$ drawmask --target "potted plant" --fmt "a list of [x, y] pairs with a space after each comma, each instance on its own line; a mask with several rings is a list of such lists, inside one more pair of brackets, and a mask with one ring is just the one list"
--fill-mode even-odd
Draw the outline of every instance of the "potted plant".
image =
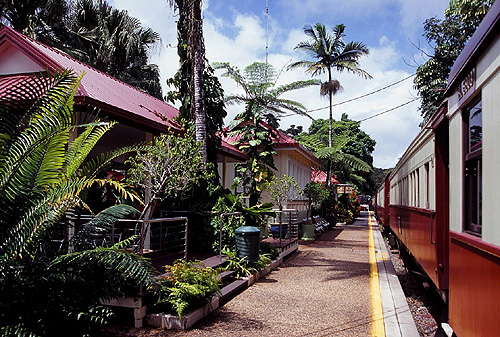
[[302, 191], [297, 183], [292, 176], [284, 175], [280, 178], [274, 177], [267, 185], [266, 189], [269, 194], [274, 205], [278, 207], [279, 211], [278, 214], [279, 222], [271, 225], [271, 232], [274, 238], [283, 238], [286, 236], [288, 229], [288, 224], [283, 224], [283, 220], [282, 216], [283, 208], [287, 201], [291, 199], [296, 198], [303, 195]]

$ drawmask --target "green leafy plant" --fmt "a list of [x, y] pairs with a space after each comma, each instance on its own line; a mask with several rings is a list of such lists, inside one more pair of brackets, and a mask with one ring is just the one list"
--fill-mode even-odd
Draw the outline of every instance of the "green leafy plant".
[[271, 258], [271, 254], [259, 254], [259, 258], [256, 262], [251, 262], [247, 261], [246, 257], [237, 257], [235, 251], [225, 250], [223, 252], [227, 257], [225, 270], [235, 271], [237, 277], [247, 277], [252, 275], [263, 270], [269, 265], [272, 260]]
[[158, 280], [160, 287], [160, 297], [156, 305], [166, 305], [168, 309], [174, 312], [180, 317], [189, 309], [194, 308], [204, 303], [216, 294], [220, 292], [220, 279], [216, 276], [220, 273], [218, 270], [204, 266], [202, 262], [198, 260], [190, 261], [176, 260], [174, 264], [165, 266], [166, 275]]
[[278, 137], [279, 117], [287, 113], [298, 114], [307, 116], [306, 109], [300, 102], [280, 97], [285, 93], [295, 90], [319, 84], [318, 80], [297, 81], [283, 85], [277, 85], [279, 74], [273, 66], [267, 63], [256, 62], [244, 68], [243, 75], [238, 68], [233, 67], [228, 63], [214, 63], [214, 69], [224, 69], [223, 77], [232, 78], [243, 90], [243, 94], [229, 94], [225, 99], [228, 104], [245, 104], [245, 110], [237, 116], [228, 128], [229, 136], [233, 138], [233, 145], [248, 155], [249, 159], [246, 163], [236, 164], [237, 176], [235, 180], [235, 185], [248, 186], [250, 190], [249, 195], [250, 206], [257, 205], [261, 194], [274, 175], [272, 170], [276, 169], [274, 163], [275, 150], [273, 145]]
[[178, 192], [195, 183], [208, 174], [200, 149], [201, 144], [195, 140], [192, 131], [189, 131], [181, 137], [170, 133], [155, 137], [146, 151], [138, 152], [135, 157], [130, 158], [127, 162], [131, 167], [128, 171], [130, 183], [139, 185], [145, 190], [150, 190], [151, 196], [149, 201], [141, 214], [140, 218], [150, 218], [150, 217], [163, 199], [168, 195], [173, 196]]
[[[143, 284], [150, 289], [154, 288], [153, 271], [149, 263], [141, 257], [126, 253], [121, 246], [88, 250], [48, 258], [42, 248], [52, 241], [52, 231], [70, 208], [82, 207], [90, 210], [81, 196], [90, 186], [109, 184], [123, 196], [139, 202], [137, 195], [124, 183], [98, 178], [98, 174], [111, 160], [131, 151], [142, 150], [142, 145], [112, 151], [90, 161], [86, 158], [98, 141], [115, 123], [96, 120], [80, 125], [76, 124], [73, 108], [73, 100], [81, 79], [68, 70], [56, 74], [32, 77], [8, 89], [0, 99], [0, 211], [0, 295], [2, 299], [0, 306], [0, 334], [29, 335], [83, 335], [89, 333], [109, 318], [111, 310], [103, 307], [99, 301], [122, 295], [126, 286]], [[120, 211], [129, 212], [128, 206], [118, 205], [109, 212], [120, 218]], [[102, 214], [100, 225], [106, 227], [112, 219]], [[77, 135], [70, 143], [70, 135]]]
[[[235, 231], [237, 228], [245, 225], [245, 220], [243, 216], [233, 215], [223, 216], [224, 213], [230, 213], [241, 212], [241, 202], [239, 198], [233, 196], [229, 191], [228, 193], [232, 196], [228, 198], [227, 194], [220, 197], [212, 210], [212, 217], [211, 224], [213, 228], [215, 240], [212, 246], [214, 252], [218, 252], [219, 248], [226, 250], [235, 250]], [[221, 220], [222, 222], [222, 229], [221, 226]]]
[[225, 270], [235, 271], [237, 277], [243, 277], [252, 275], [256, 270], [250, 266], [246, 258], [247, 257], [238, 258], [235, 253], [237, 252], [225, 249], [223, 252], [227, 257]]
[[321, 205], [324, 201], [328, 199], [329, 195], [329, 191], [319, 182], [310, 182], [304, 187], [303, 194], [308, 198], [307, 209], [308, 217], [312, 217], [312, 210], [313, 206], [317, 206]]
[[293, 177], [286, 175], [280, 178], [274, 177], [271, 181], [266, 187], [266, 191], [270, 194], [272, 201], [281, 211], [285, 205], [287, 201], [299, 198], [304, 194]]
[[241, 201], [241, 197], [233, 194], [228, 189], [219, 199], [216, 205], [212, 210], [213, 211], [211, 224], [213, 228], [216, 239], [213, 244], [214, 251], [218, 251], [219, 247], [220, 219], [221, 213], [241, 212], [243, 217], [231, 216], [224, 219], [222, 237], [222, 248], [223, 248], [235, 251], [234, 231], [239, 227], [244, 225], [260, 227], [262, 229], [266, 224], [266, 216], [275, 216], [275, 212], [272, 209], [272, 203], [267, 203], [246, 207]]
[[263, 255], [267, 255], [272, 260], [274, 260], [278, 258], [279, 254], [278, 250], [268, 242], [264, 241], [261, 241], [260, 244], [260, 254]]

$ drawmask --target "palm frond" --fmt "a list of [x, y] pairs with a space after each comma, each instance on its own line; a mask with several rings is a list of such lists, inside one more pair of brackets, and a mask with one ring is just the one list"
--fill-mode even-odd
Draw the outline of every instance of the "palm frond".
[[284, 93], [288, 92], [292, 90], [296, 90], [308, 87], [315, 85], [320, 85], [322, 81], [318, 80], [312, 79], [311, 80], [307, 80], [297, 81], [287, 84], [279, 86], [278, 87], [271, 90], [270, 91], [271, 95], [277, 97]]
[[342, 156], [342, 161], [346, 163], [348, 165], [353, 169], [357, 171], [366, 172], [371, 172], [372, 170], [370, 166], [366, 163], [360, 159], [353, 155], [343, 153]]
[[67, 168], [66, 171], [67, 176], [73, 175], [86, 159], [88, 155], [105, 133], [111, 129], [117, 122], [103, 122], [98, 121], [86, 126], [85, 130], [75, 139], [70, 144], [65, 156], [63, 165]]
[[77, 266], [91, 262], [100, 264], [121, 274], [123, 278], [133, 281], [144, 286], [149, 290], [156, 291], [156, 281], [154, 277], [159, 274], [153, 267], [149, 261], [141, 256], [114, 248], [108, 248], [100, 247], [95, 249], [72, 253], [58, 257], [50, 264], [50, 268], [57, 268], [61, 265], [70, 266]]
[[99, 157], [92, 159], [85, 163], [81, 168], [82, 175], [89, 177], [94, 177], [105, 168], [108, 163], [114, 159], [125, 154], [135, 152], [141, 152], [149, 150], [149, 145], [141, 143], [133, 145], [129, 146], [120, 148], [110, 151], [106, 153], [102, 153]]

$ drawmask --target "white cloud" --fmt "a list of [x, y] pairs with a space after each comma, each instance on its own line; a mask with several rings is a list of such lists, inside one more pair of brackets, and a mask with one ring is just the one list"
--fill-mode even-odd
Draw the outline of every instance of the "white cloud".
[[302, 0], [285, 0], [280, 2], [283, 7], [288, 7], [293, 14], [298, 17], [308, 16], [323, 15], [326, 13], [331, 13], [331, 16], [335, 16], [339, 17], [348, 15], [352, 16], [354, 15], [363, 16], [378, 12], [385, 4], [393, 2], [390, 0], [361, 0], [339, 1], [332, 2], [331, 0], [309, 0], [305, 2]]
[[[334, 22], [344, 22], [355, 31], [348, 18], [372, 20], [375, 26], [377, 14], [394, 20], [394, 31], [401, 30], [408, 36], [421, 35], [422, 22], [427, 18], [443, 12], [448, 1], [420, 0], [354, 0], [347, 2], [337, 2], [333, 5], [330, 0], [311, 0], [307, 2], [307, 11], [302, 0], [289, 0], [270, 3], [269, 62], [279, 69], [289, 62], [305, 56], [293, 50], [297, 43], [306, 39], [302, 30], [305, 17], [311, 18], [317, 15], [319, 22], [330, 12]], [[265, 19], [260, 10], [241, 14], [238, 6], [229, 6], [225, 11], [219, 10], [223, 4], [204, 2], [204, 32], [207, 59], [212, 62], [228, 62], [241, 69], [256, 61], [263, 61], [265, 57], [266, 33]], [[401, 70], [403, 56], [407, 62], [411, 56], [403, 55], [401, 49], [402, 44], [408, 44], [408, 37], [403, 37], [387, 30], [375, 41], [367, 41], [362, 38], [355, 38], [370, 45], [370, 55], [361, 59], [361, 67], [372, 75], [373, 79], [367, 80], [355, 75], [344, 73], [335, 75], [346, 90], [333, 98], [335, 104], [376, 90], [409, 76], [414, 70], [410, 67]], [[417, 110], [418, 101], [362, 123], [361, 128], [378, 142], [374, 154], [374, 164], [379, 167], [392, 167], [419, 131], [418, 125], [421, 119]], [[176, 17], [165, 0], [149, 1], [147, 6], [134, 0], [115, 0], [110, 3], [119, 8], [129, 10], [130, 14], [139, 18], [143, 23], [161, 34], [164, 44], [160, 53], [151, 59], [159, 64], [163, 82], [174, 74], [178, 67], [178, 57], [175, 49], [167, 45], [176, 46]], [[417, 95], [412, 87], [412, 79], [408, 80], [374, 95], [334, 107], [334, 118], [338, 119], [343, 112], [348, 113], [351, 119], [358, 120], [371, 116], [406, 102]], [[328, 106], [328, 100], [319, 96], [319, 87], [311, 87], [286, 96], [302, 103], [310, 110]], [[300, 69], [283, 72], [279, 80], [281, 84], [311, 78]], [[306, 130], [310, 124], [310, 119], [294, 116], [281, 119], [282, 129], [292, 124], [303, 125]], [[219, 78], [227, 94], [241, 91], [231, 79]], [[243, 106], [228, 106], [228, 116], [226, 123], [242, 110]], [[310, 114], [315, 118], [328, 118], [328, 108]]]
[[440, 0], [436, 1], [426, 1], [423, 4], [422, 0], [400, 0], [401, 8], [400, 15], [402, 27], [409, 36], [413, 36], [416, 35], [423, 25], [424, 21], [429, 18], [436, 16], [441, 19], [444, 15], [444, 10], [448, 7], [449, 1]]

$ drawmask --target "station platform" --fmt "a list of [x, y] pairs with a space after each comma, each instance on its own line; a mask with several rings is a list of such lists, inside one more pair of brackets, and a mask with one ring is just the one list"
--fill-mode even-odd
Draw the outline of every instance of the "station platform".
[[353, 224], [338, 226], [318, 235], [316, 241], [300, 241], [298, 250], [285, 259], [282, 265], [195, 325], [188, 331], [168, 332], [169, 336], [338, 336], [418, 337], [418, 333], [380, 231], [375, 220], [369, 212], [363, 212]]

